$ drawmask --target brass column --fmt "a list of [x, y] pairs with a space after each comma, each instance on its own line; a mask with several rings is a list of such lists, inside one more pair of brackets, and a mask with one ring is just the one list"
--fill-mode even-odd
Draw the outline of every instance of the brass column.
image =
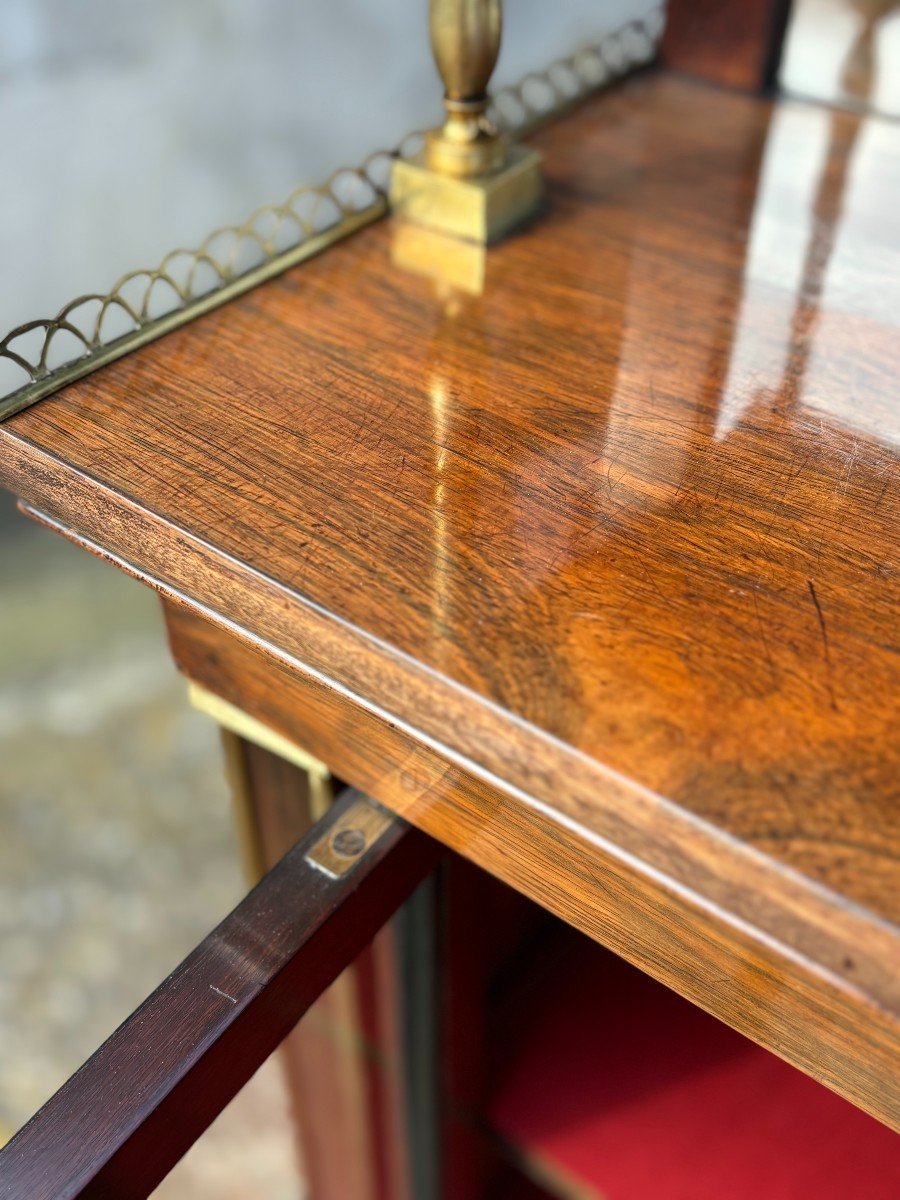
[[535, 152], [507, 143], [488, 118], [488, 84], [500, 50], [502, 15], [500, 0], [430, 0], [430, 27], [432, 50], [444, 87], [445, 124], [427, 134], [425, 149], [413, 159], [396, 161], [392, 174], [390, 200], [393, 210], [402, 219], [479, 243], [494, 241], [530, 215], [539, 203], [541, 185], [540, 158]]

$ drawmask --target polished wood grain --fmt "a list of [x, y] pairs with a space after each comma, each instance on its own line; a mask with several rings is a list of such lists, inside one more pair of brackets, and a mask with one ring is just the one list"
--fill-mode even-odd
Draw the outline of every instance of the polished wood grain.
[[657, 73], [637, 79], [541, 134], [549, 191], [542, 219], [489, 253], [483, 294], [463, 294], [392, 263], [393, 229], [387, 221], [190, 327], [46, 401], [0, 428], [1, 469], [8, 484], [56, 522], [256, 649], [256, 682], [275, 723], [352, 782], [373, 776], [373, 795], [734, 1025], [886, 1119], [899, 1122], [898, 1047], [897, 563], [897, 328], [896, 125], [791, 102], [770, 103]]
[[669, 0], [666, 6], [666, 16], [661, 49], [661, 60], [669, 67], [720, 85], [757, 92], [775, 84], [792, 0]]
[[176, 663], [185, 674], [341, 768], [342, 776], [468, 855], [473, 860], [722, 1019], [884, 1119], [896, 1123], [897, 1018], [895, 1005], [882, 1001], [870, 982], [854, 988], [839, 974], [846, 961], [882, 960], [888, 982], [897, 953], [895, 937], [878, 939], [878, 924], [870, 919], [849, 927], [833, 907], [814, 910], [810, 891], [802, 886], [780, 900], [768, 895], [765, 875], [748, 876], [746, 859], [722, 863], [735, 872], [730, 909], [723, 904], [711, 909], [699, 888], [691, 891], [649, 874], [641, 861], [630, 861], [609, 845], [600, 854], [590, 824], [549, 820], [540, 810], [523, 815], [521, 798], [490, 785], [336, 691], [272, 656], [268, 651], [179, 604], [166, 603], [166, 619]]
[[276, 865], [236, 908], [123, 1024], [0, 1153], [0, 1193], [9, 1200], [71, 1200], [75, 1197], [145, 1198], [265, 1060], [319, 994], [363, 947], [437, 861], [435, 844], [396, 819], [372, 844], [352, 871], [340, 879], [329, 878], [305, 858], [329, 828], [346, 813], [372, 807], [369, 800], [348, 790], [329, 815]]

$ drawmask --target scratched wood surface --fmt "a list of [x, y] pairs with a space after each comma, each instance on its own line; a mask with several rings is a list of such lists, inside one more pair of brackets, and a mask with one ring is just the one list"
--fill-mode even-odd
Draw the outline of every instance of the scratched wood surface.
[[[460, 821], [445, 787], [407, 807], [410, 818], [880, 1115], [895, 1122], [898, 1012], [897, 597], [897, 420], [898, 132], [892, 124], [789, 102], [769, 103], [658, 73], [638, 78], [540, 135], [550, 185], [542, 218], [489, 254], [483, 294], [467, 294], [398, 266], [396, 232], [387, 221], [190, 327], [76, 385], [0, 427], [0, 470], [8, 485], [56, 521], [231, 628], [446, 764], [482, 796], [478, 821]], [[656, 905], [694, 956], [672, 970], [673, 949], [646, 906]], [[792, 972], [799, 961], [828, 999], [808, 1003]], [[626, 871], [635, 890], [609, 893], [600, 882], [611, 869]], [[732, 940], [723, 968], [709, 921]], [[402, 809], [402, 794], [386, 783], [378, 798]]]

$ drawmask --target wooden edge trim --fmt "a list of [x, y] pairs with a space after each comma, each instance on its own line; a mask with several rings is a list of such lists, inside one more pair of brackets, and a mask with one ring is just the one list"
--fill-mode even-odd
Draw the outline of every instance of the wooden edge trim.
[[[815, 965], [838, 985], [879, 1006], [895, 1020], [900, 1014], [900, 932], [894, 925], [661, 797], [348, 623], [76, 469], [0, 428], [9, 485], [27, 499], [22, 511], [176, 601], [188, 605], [290, 666], [349, 696], [359, 706], [400, 727], [414, 739], [493, 786], [505, 789], [522, 805], [624, 860], [656, 885], [676, 891], [707, 910], [724, 912], [754, 940], [780, 946], [781, 952]], [[846, 945], [859, 947], [852, 962], [847, 962]], [[136, 547], [141, 548], [141, 563], [130, 561]]]

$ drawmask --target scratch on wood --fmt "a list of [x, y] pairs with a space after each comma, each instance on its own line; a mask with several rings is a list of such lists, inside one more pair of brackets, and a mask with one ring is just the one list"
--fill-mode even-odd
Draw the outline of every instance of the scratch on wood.
[[213, 985], [209, 985], [211, 990], [227, 1000], [235, 1006], [237, 1003], [237, 999], [226, 993]]
[[758, 625], [760, 637], [771, 674], [773, 685], [777, 687], [779, 682], [779, 678], [767, 639], [766, 638], [764, 625], [759, 610], [757, 595], [755, 589], [751, 593], [756, 619]]
[[822, 637], [824, 655], [826, 666], [828, 687], [832, 709], [837, 710], [837, 705], [833, 687], [832, 672], [832, 667], [829, 642], [826, 624], [823, 611], [816, 592], [812, 579], [807, 579], [808, 588], [815, 607]]
[[882, 501], [890, 483], [890, 476], [887, 476], [880, 492], [873, 510], [873, 515], [878, 512]]

